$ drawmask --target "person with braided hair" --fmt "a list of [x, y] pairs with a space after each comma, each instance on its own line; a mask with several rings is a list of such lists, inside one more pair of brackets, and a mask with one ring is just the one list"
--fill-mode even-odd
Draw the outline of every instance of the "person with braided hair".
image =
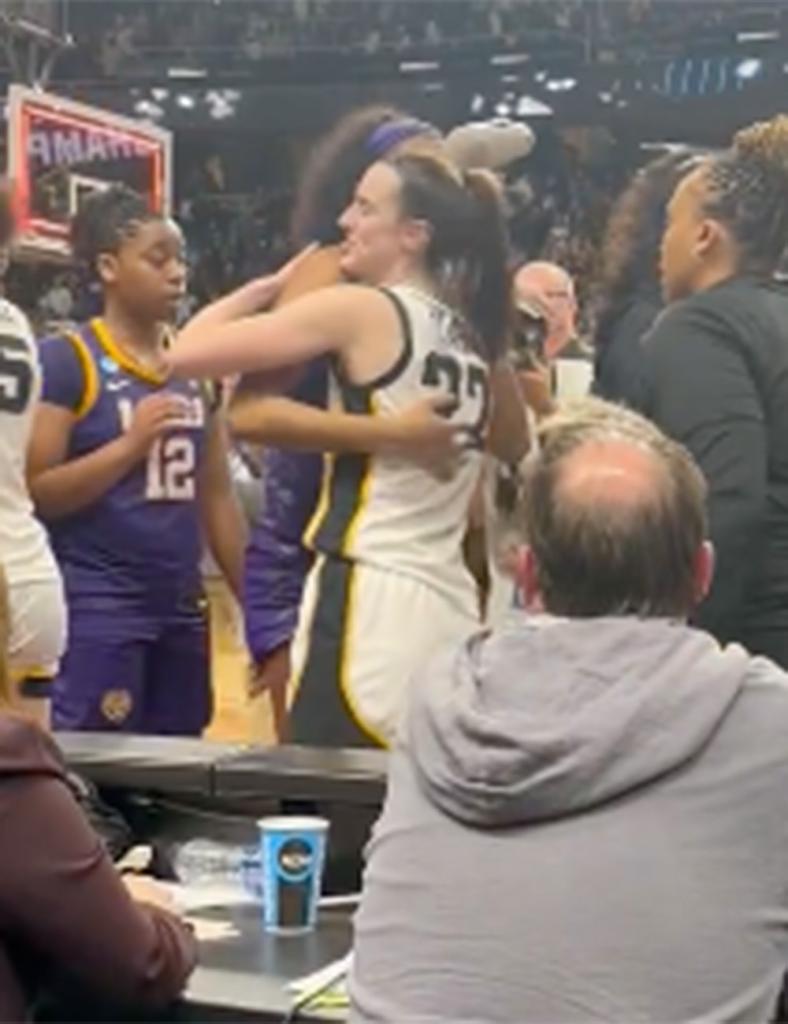
[[726, 150], [702, 162], [680, 182], [670, 202], [661, 252], [661, 273], [664, 298], [670, 305], [645, 340], [645, 378], [641, 409], [667, 433], [684, 444], [697, 459], [709, 483], [710, 535], [716, 551], [717, 567], [714, 584], [695, 621], [723, 642], [736, 641], [788, 668], [788, 293], [774, 278], [788, 240], [788, 117], [780, 116], [740, 131]]
[[194, 381], [168, 381], [164, 356], [174, 311], [187, 282], [182, 237], [176, 225], [150, 207], [145, 197], [120, 184], [86, 200], [72, 223], [72, 246], [76, 260], [99, 281], [103, 302], [102, 314], [72, 331], [44, 340], [39, 347], [43, 373], [42, 399], [36, 411], [28, 457], [28, 478], [36, 510], [47, 526], [64, 580], [68, 606], [69, 642], [53, 687], [52, 718], [56, 729], [198, 735], [210, 720], [212, 708], [208, 627], [201, 569], [204, 538], [234, 593], [241, 595], [245, 530], [227, 469], [225, 426], [215, 391]]

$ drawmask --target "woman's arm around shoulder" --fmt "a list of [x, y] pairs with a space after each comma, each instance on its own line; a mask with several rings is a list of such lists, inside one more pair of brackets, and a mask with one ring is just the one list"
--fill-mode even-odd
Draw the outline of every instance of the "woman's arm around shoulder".
[[345, 358], [351, 350], [369, 340], [371, 329], [385, 317], [396, 326], [395, 317], [385, 297], [374, 289], [358, 285], [336, 285], [310, 293], [272, 312], [257, 312], [254, 287], [258, 282], [252, 282], [234, 295], [208, 307], [187, 323], [179, 333], [169, 354], [170, 367], [178, 376], [220, 377], [257, 369], [262, 370], [306, 363], [325, 353], [341, 354]]

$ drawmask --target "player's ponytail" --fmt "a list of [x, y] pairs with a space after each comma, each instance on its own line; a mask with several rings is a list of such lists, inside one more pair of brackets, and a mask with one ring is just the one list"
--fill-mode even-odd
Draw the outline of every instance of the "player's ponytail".
[[402, 210], [407, 216], [427, 223], [430, 231], [424, 258], [428, 269], [446, 295], [448, 301], [461, 309], [475, 330], [479, 352], [488, 362], [494, 362], [505, 349], [512, 317], [512, 293], [508, 265], [508, 243], [499, 188], [491, 175], [483, 171], [471, 171], [461, 175], [452, 164], [436, 155], [408, 153], [386, 161], [400, 177]]
[[475, 210], [476, 227], [468, 241], [467, 270], [466, 268], [469, 314], [477, 329], [486, 342], [488, 359], [492, 362], [505, 353], [513, 320], [513, 289], [509, 260], [509, 243], [499, 182], [491, 172], [484, 170], [469, 170], [464, 173], [464, 184]]

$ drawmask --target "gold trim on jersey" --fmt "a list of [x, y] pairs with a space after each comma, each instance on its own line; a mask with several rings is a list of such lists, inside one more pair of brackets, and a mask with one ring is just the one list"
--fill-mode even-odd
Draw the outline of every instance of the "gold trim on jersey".
[[77, 418], [82, 420], [91, 410], [99, 397], [100, 385], [98, 371], [88, 346], [82, 337], [77, 332], [65, 332], [65, 338], [71, 343], [82, 369], [83, 377], [83, 392], [82, 397], [77, 407], [74, 411]]
[[17, 684], [26, 679], [30, 679], [43, 682], [52, 681], [57, 673], [57, 669], [40, 666], [33, 666], [28, 668], [24, 667], [15, 667], [9, 669], [9, 673], [12, 683]]
[[[364, 514], [368, 507], [373, 483], [373, 459], [366, 456], [367, 461], [357, 491], [356, 505], [344, 529], [338, 553], [320, 555], [313, 571], [319, 574], [315, 582], [315, 599], [310, 610], [305, 654], [300, 671], [290, 681], [288, 706], [292, 707], [296, 700], [303, 676], [313, 656], [313, 627], [317, 613], [325, 599], [322, 584], [326, 566], [331, 558], [346, 558], [349, 573], [345, 600], [335, 611], [339, 628], [337, 673], [336, 684], [347, 711], [358, 729], [378, 746], [388, 748], [388, 740], [366, 721], [356, 702], [350, 679], [353, 660], [352, 636], [356, 615], [357, 569], [352, 560], [352, 547]], [[312, 542], [329, 509], [334, 463], [333, 456], [327, 456], [323, 484], [317, 508], [304, 536], [307, 546]], [[370, 412], [375, 415], [376, 409], [374, 399], [370, 396]]]
[[358, 569], [356, 565], [352, 565], [348, 582], [347, 600], [343, 611], [339, 669], [339, 684], [340, 692], [354, 722], [359, 729], [381, 748], [388, 749], [390, 745], [388, 740], [366, 721], [358, 707], [350, 684], [349, 671], [352, 661], [350, 650], [352, 633], [357, 603], [357, 591]]
[[[359, 528], [361, 517], [369, 505], [373, 479], [373, 468], [374, 462], [372, 456], [367, 456], [367, 461], [358, 488], [358, 495], [356, 507], [346, 526], [341, 543], [340, 551], [343, 556], [350, 557], [352, 553], [351, 549]], [[374, 415], [374, 401], [371, 405]]]
[[[352, 663], [351, 640], [355, 618], [357, 582], [358, 574], [356, 566], [351, 564], [346, 602], [342, 612], [342, 630], [338, 679], [340, 691], [356, 725], [377, 744], [387, 749], [389, 745], [385, 738], [366, 722], [357, 705], [350, 685], [349, 670]], [[341, 544], [341, 554], [350, 559], [353, 544], [360, 525], [361, 519], [369, 504], [373, 478], [373, 459], [369, 457], [359, 486], [357, 505], [347, 525]], [[377, 411], [374, 397], [370, 395], [370, 414], [375, 415]]]
[[335, 454], [327, 452], [323, 454], [323, 467], [320, 491], [317, 504], [304, 532], [303, 539], [304, 546], [313, 550], [316, 536], [329, 510], [336, 458]]
[[318, 556], [311, 571], [316, 574], [315, 583], [315, 596], [310, 609], [308, 622], [305, 627], [306, 639], [304, 655], [300, 669], [296, 672], [291, 671], [286, 690], [286, 705], [289, 713], [296, 700], [305, 671], [308, 667], [312, 646], [312, 632], [316, 613], [318, 609], [321, 593], [321, 581], [326, 562], [325, 556]]
[[[359, 518], [369, 504], [369, 496], [376, 459], [373, 454], [347, 453], [340, 455], [325, 453], [320, 492], [316, 507], [303, 535], [304, 547], [346, 557], [352, 557], [352, 547], [359, 524]], [[379, 404], [376, 396], [364, 388], [357, 388], [353, 390], [354, 397], [342, 404], [343, 411], [356, 415], [373, 416], [379, 415]], [[347, 478], [357, 476], [355, 480]]]
[[[305, 629], [306, 636], [304, 656], [298, 671], [293, 673], [288, 683], [288, 713], [292, 714], [297, 705], [303, 687], [308, 686], [307, 703], [295, 713], [328, 716], [327, 721], [335, 721], [338, 714], [349, 724], [338, 726], [341, 737], [346, 737], [350, 723], [360, 736], [383, 748], [389, 747], [388, 740], [366, 721], [357, 704], [349, 680], [352, 659], [351, 630], [355, 621], [357, 581], [359, 569], [351, 560], [320, 554], [314, 564], [314, 596], [306, 612], [308, 619]], [[328, 673], [333, 674], [333, 692], [326, 702], [320, 695], [326, 683]], [[314, 636], [317, 622], [321, 624], [320, 637]], [[341, 601], [336, 600], [338, 587], [343, 595]]]
[[122, 369], [148, 383], [159, 386], [166, 383], [166, 375], [160, 374], [145, 366], [140, 363], [120, 347], [114, 339], [104, 321], [100, 318], [95, 318], [90, 322], [90, 326], [94, 333], [100, 345], [105, 351]]

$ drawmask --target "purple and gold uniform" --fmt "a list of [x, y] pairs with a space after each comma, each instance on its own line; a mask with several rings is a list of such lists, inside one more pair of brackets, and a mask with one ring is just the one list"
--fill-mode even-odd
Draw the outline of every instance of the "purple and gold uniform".
[[130, 424], [137, 402], [160, 390], [183, 395], [184, 421], [154, 442], [147, 456], [96, 501], [73, 514], [46, 523], [65, 583], [69, 609], [69, 646], [54, 686], [53, 723], [59, 729], [95, 729], [167, 734], [199, 734], [211, 716], [211, 697], [207, 624], [200, 569], [202, 539], [197, 497], [197, 480], [209, 412], [203, 390], [195, 381], [166, 381], [136, 363], [114, 343], [103, 321], [96, 319], [76, 332], [42, 342], [43, 401], [72, 410], [75, 416], [67, 457], [75, 460], [115, 440]]

